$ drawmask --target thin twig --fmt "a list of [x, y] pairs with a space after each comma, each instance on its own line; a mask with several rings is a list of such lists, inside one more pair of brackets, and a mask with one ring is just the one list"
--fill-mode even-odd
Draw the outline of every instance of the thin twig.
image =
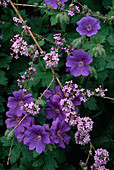
[[13, 138], [11, 143], [11, 147], [10, 148], [8, 157], [7, 161], [7, 165], [9, 165], [10, 155], [11, 157], [11, 152], [14, 140], [14, 138]]
[[[114, 100], [114, 98], [104, 96], [101, 98], [109, 99], [110, 100]], [[97, 94], [95, 94], [95, 96], [100, 97], [102, 97]]]
[[90, 150], [92, 150], [92, 146], [90, 144], [90, 148], [89, 153], [85, 164], [86, 166], [88, 162], [91, 155], [92, 155], [92, 151]]
[[[18, 4], [14, 3], [15, 6], [19, 6], [28, 7], [36, 7], [35, 5], [25, 4]], [[97, 15], [93, 13], [92, 13], [89, 15], [100, 18], [104, 20], [104, 17]], [[74, 11], [76, 12], [74, 13], [86, 15], [84, 14], [86, 13], [82, 12]], [[37, 6], [39, 8], [47, 9], [47, 7], [43, 6]], [[62, 11], [68, 12], [70, 10], [63, 9]], [[78, 2], [75, 3], [77, 3], [82, 7], [84, 6]], [[52, 8], [52, 7], [49, 9], [57, 10], [59, 9]], [[110, 18], [108, 19], [114, 21], [114, 19], [112, 18]]]
[[44, 37], [43, 36], [33, 32], [33, 34], [37, 36], [39, 38], [40, 37], [45, 40], [48, 41], [53, 44], [56, 45], [56, 43], [51, 41], [51, 40], [48, 39]]
[[46, 90], [45, 90], [35, 103], [35, 104], [39, 102], [41, 98], [45, 95], [46, 91], [49, 89], [52, 84], [54, 80], [54, 76], [53, 74], [53, 78]]
[[14, 128], [15, 129], [12, 129], [8, 135], [8, 136], [17, 128], [26, 117], [28, 114], [26, 114], [19, 122]]
[[29, 30], [27, 25], [20, 14], [15, 6], [11, 0], [9, 1], [11, 5], [20, 19], [22, 20], [23, 24], [23, 26], [24, 24], [26, 28], [34, 41], [41, 53], [43, 51], [36, 40], [33, 34], [30, 29]]

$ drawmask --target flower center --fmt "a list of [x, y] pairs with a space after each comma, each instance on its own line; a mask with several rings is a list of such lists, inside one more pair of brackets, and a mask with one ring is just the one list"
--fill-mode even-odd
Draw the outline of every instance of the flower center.
[[57, 132], [58, 137], [60, 134], [61, 134], [59, 129]]
[[21, 119], [22, 118], [16, 118], [16, 120], [18, 123]]
[[24, 103], [23, 101], [19, 101], [19, 106], [21, 106], [22, 107]]
[[34, 139], [37, 140], [41, 140], [42, 137], [39, 135]]
[[91, 30], [91, 26], [89, 25], [85, 27], [88, 29], [86, 30], [90, 31]]
[[82, 61], [79, 61], [79, 67], [82, 67], [84, 64]]

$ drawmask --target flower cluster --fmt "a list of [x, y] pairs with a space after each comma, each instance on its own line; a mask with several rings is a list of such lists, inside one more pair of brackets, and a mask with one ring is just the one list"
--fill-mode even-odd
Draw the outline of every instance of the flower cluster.
[[91, 118], [87, 117], [83, 117], [83, 118], [78, 117], [77, 120], [77, 128], [78, 130], [75, 134], [75, 138], [76, 144], [80, 144], [83, 145], [87, 144], [90, 140], [90, 137], [89, 132], [92, 131], [93, 125], [93, 120], [92, 122]]
[[55, 44], [58, 46], [62, 46], [64, 41], [65, 42], [66, 42], [65, 38], [63, 38], [61, 37], [61, 33], [57, 33], [59, 34], [54, 34], [53, 37], [55, 40]]
[[13, 17], [13, 21], [14, 21], [16, 26], [18, 26], [19, 23], [22, 23], [22, 20], [16, 17]]
[[76, 109], [73, 103], [70, 99], [64, 98], [65, 99], [61, 99], [60, 103], [62, 106], [62, 112], [63, 110], [66, 114], [65, 122], [66, 122], [71, 126], [75, 126], [77, 123], [77, 119], [76, 121], [78, 111], [77, 107]]
[[107, 170], [104, 165], [108, 162], [109, 158], [109, 154], [106, 149], [99, 148], [101, 149], [97, 149], [95, 152], [95, 154], [94, 158], [95, 162], [94, 165], [91, 166], [91, 170], [92, 169], [96, 168], [96, 170]]
[[9, 0], [3, 0], [3, 3], [2, 0], [0, 0], [0, 5], [4, 5], [2, 6], [7, 7], [9, 2]]
[[30, 57], [31, 55], [35, 58], [38, 58], [39, 53], [35, 46], [34, 45], [30, 45], [28, 48], [28, 53]]
[[28, 88], [28, 84], [29, 80], [32, 80], [33, 82], [33, 76], [32, 78], [33, 74], [36, 74], [37, 73], [35, 67], [34, 69], [31, 65], [31, 67], [27, 69], [29, 70], [25, 72], [24, 75], [21, 75], [21, 79], [16, 80], [18, 81], [18, 86], [21, 88], [23, 88], [25, 84], [27, 85], [25, 89], [24, 88], [25, 93], [28, 89], [26, 88]]
[[70, 7], [68, 13], [68, 15], [73, 16], [74, 16], [76, 12], [80, 12], [80, 11], [79, 7], [73, 4], [70, 4], [69, 7]]
[[26, 103], [24, 106], [27, 113], [29, 113], [33, 115], [39, 114], [39, 110], [40, 110], [39, 106], [32, 102], [30, 104]]
[[[20, 53], [20, 55], [24, 55], [28, 56], [28, 53], [27, 42], [24, 41], [22, 37], [21, 38], [19, 34], [15, 35], [13, 39], [9, 40], [12, 42], [13, 42], [13, 44], [10, 49], [14, 52], [10, 55], [13, 56], [14, 56], [15, 59], [18, 59], [19, 58], [18, 53]], [[15, 55], [16, 53], [16, 57]]]
[[63, 9], [65, 5], [64, 2], [67, 2], [69, 0], [52, 0], [54, 1], [50, 0], [45, 0], [45, 2], [46, 4], [51, 6], [56, 9], [59, 7], [62, 9]]
[[56, 67], [57, 67], [59, 59], [58, 56], [58, 50], [54, 51], [49, 52], [51, 53], [44, 54], [46, 55], [42, 58], [46, 61], [46, 69], [47, 69], [53, 66]]
[[76, 50], [78, 49], [74, 49], [73, 52], [73, 56], [68, 56], [67, 59], [66, 66], [70, 68], [70, 73], [76, 77], [81, 76], [79, 75], [88, 76], [90, 71], [90, 67], [87, 65], [89, 64], [94, 60], [91, 58], [89, 53], [88, 52], [84, 52], [84, 50], [82, 49]]

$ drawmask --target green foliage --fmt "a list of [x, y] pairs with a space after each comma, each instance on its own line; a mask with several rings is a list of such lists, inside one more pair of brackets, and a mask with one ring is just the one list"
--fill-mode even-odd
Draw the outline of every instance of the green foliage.
[[[88, 154], [89, 146], [80, 147], [80, 145], [76, 145], [75, 142], [74, 135], [77, 130], [76, 126], [71, 128], [71, 129], [68, 133], [71, 138], [69, 145], [64, 150], [56, 145], [46, 145], [46, 150], [42, 154], [36, 153], [36, 150], [30, 151], [29, 147], [19, 142], [15, 139], [14, 140], [11, 152], [10, 160], [10, 164], [8, 167], [6, 164], [12, 140], [12, 135], [9, 139], [6, 134], [6, 127], [5, 123], [6, 117], [6, 113], [8, 110], [7, 105], [8, 97], [12, 96], [13, 92], [18, 90], [17, 80], [23, 75], [25, 71], [28, 71], [29, 63], [31, 61], [32, 57], [19, 56], [19, 60], [16, 60], [10, 56], [12, 42], [10, 41], [16, 34], [23, 35], [22, 23], [16, 26], [12, 18], [18, 16], [9, 4], [8, 8], [0, 7], [0, 36], [3, 36], [3, 39], [0, 39], [0, 129], [1, 127], [0, 136], [0, 169], [19, 170], [27, 170], [31, 169], [36, 170], [71, 170], [80, 169], [79, 164], [80, 159], [85, 160]], [[54, 42], [53, 34], [57, 33], [61, 33], [63, 38], [65, 38], [68, 45], [72, 44], [71, 48], [75, 48], [82, 49], [90, 54], [94, 61], [90, 65], [90, 75], [87, 77], [79, 76], [81, 77], [75, 77], [69, 73], [65, 73], [66, 65], [66, 61], [67, 55], [62, 49], [59, 53], [60, 57], [59, 65], [54, 69], [62, 84], [64, 87], [65, 81], [71, 80], [79, 85], [79, 87], [92, 90], [96, 88], [101, 84], [103, 88], [107, 88], [106, 96], [114, 97], [113, 87], [114, 85], [114, 44], [113, 39], [114, 41], [113, 21], [104, 21], [100, 18], [100, 24], [101, 28], [97, 33], [97, 34], [90, 37], [82, 36], [76, 31], [77, 23], [84, 15], [80, 14], [76, 14], [75, 16], [71, 17], [67, 15], [67, 11], [58, 10], [54, 10], [47, 7], [43, 9], [36, 6], [41, 5], [45, 6], [44, 0], [22, 0], [21, 3], [35, 4], [36, 8], [32, 7], [17, 7], [24, 20], [26, 21], [27, 25], [31, 27], [31, 31], [41, 35]], [[113, 102], [108, 99], [103, 99], [99, 97], [91, 97], [88, 101], [78, 106], [80, 115], [93, 117], [92, 118], [94, 122], [94, 127], [91, 133], [91, 138], [92, 142], [96, 148], [105, 148], [109, 151], [110, 159], [108, 165], [109, 169], [113, 169], [114, 161], [114, 155], [113, 151], [114, 143], [113, 135], [114, 130]], [[37, 73], [33, 75], [33, 81], [30, 79], [28, 86], [31, 87], [33, 96], [35, 101], [41, 96], [52, 80], [53, 76], [51, 70], [45, 68], [45, 62], [42, 55], [40, 58], [35, 59], [33, 66], [35, 68]], [[114, 14], [113, 1], [109, 0], [103, 0], [102, 2], [98, 0], [77, 0], [84, 5], [86, 5], [91, 9], [93, 13], [101, 13], [101, 16], [106, 15], [113, 19]], [[39, 102], [40, 108], [40, 113], [34, 116], [35, 118], [35, 123], [42, 125], [45, 123], [49, 123], [51, 128], [52, 121], [46, 119], [46, 114], [44, 110], [47, 106], [45, 97], [43, 96]], [[41, 46], [44, 51], [49, 52], [52, 46], [54, 45], [42, 38], [36, 37], [40, 46]], [[27, 41], [28, 45], [34, 44], [34, 43], [31, 37], [24, 34], [23, 39]], [[50, 88], [54, 89], [55, 85], [59, 84], [54, 80]], [[69, 5], [72, 1], [68, 1], [65, 4], [67, 10]], [[89, 165], [93, 165], [93, 161], [91, 158]], [[77, 7], [78, 3], [76, 3]]]

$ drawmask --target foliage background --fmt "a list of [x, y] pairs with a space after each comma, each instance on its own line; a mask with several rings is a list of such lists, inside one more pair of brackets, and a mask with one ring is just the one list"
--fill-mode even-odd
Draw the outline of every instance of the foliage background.
[[[0, 39], [0, 130], [0, 169], [19, 170], [33, 169], [42, 170], [52, 170], [56, 169], [63, 170], [71, 170], [80, 169], [79, 162], [81, 159], [85, 162], [88, 154], [89, 145], [81, 146], [75, 144], [74, 138], [75, 128], [74, 128], [68, 133], [72, 138], [69, 145], [63, 150], [57, 146], [51, 151], [45, 152], [40, 155], [33, 151], [29, 151], [28, 147], [18, 142], [15, 138], [10, 158], [10, 165], [6, 164], [12, 139], [7, 139], [6, 134], [5, 136], [6, 127], [5, 123], [8, 97], [15, 91], [19, 89], [17, 85], [17, 80], [23, 72], [28, 68], [29, 58], [22, 56], [17, 60], [13, 59], [10, 55], [10, 50], [11, 44], [10, 39], [14, 37], [14, 35], [20, 33], [22, 30], [21, 26], [15, 26], [12, 17], [17, 16], [10, 5], [6, 8], [0, 6], [0, 35], [3, 35], [3, 39]], [[63, 85], [67, 81], [72, 79], [74, 82], [80, 85], [80, 87], [87, 88], [92, 90], [101, 84], [103, 88], [107, 88], [109, 90], [105, 95], [114, 98], [114, 93], [113, 89], [114, 85], [114, 45], [113, 41], [114, 37], [113, 23], [108, 22], [104, 23], [101, 19], [101, 30], [95, 35], [81, 43], [78, 47], [88, 51], [93, 59], [91, 74], [87, 77], [75, 77], [65, 72], [65, 64], [67, 55], [62, 52], [62, 56], [58, 66], [55, 70]], [[114, 141], [113, 137], [114, 133], [114, 128], [113, 101], [96, 97], [92, 97], [84, 104], [79, 107], [81, 116], [90, 116], [94, 122], [94, 128], [91, 134], [92, 144], [97, 148], [105, 148], [109, 151], [110, 159], [107, 166], [110, 170], [112, 170], [114, 166]], [[64, 28], [60, 23], [55, 20], [56, 16], [59, 12], [49, 13], [43, 9], [26, 7], [18, 7], [19, 12], [30, 27], [32, 31], [41, 35], [53, 41], [53, 34], [58, 32], [63, 34], [61, 35], [66, 38], [68, 45], [75, 39], [80, 38], [80, 35], [75, 31], [76, 23], [84, 16], [79, 14], [76, 15], [71, 18], [69, 16], [70, 22], [68, 26], [64, 21]], [[44, 91], [49, 84], [52, 78], [52, 74], [50, 70], [43, 71], [38, 61], [34, 64], [38, 72], [35, 76], [35, 81], [31, 83], [33, 96], [36, 98]], [[94, 12], [99, 11], [103, 15], [107, 14], [109, 17], [114, 16], [114, 3], [110, 0], [79, 0], [80, 3], [85, 4]], [[45, 97], [43, 96], [42, 101], [40, 114], [35, 123], [43, 124], [46, 122], [44, 109], [48, 105], [44, 105], [45, 101]], [[99, 44], [103, 45], [106, 55], [101, 54], [101, 55], [96, 54], [96, 58], [92, 49]], [[26, 3], [31, 4], [44, 2], [41, 0], [22, 0], [21, 3]], [[45, 41], [42, 48], [46, 51], [51, 47], [51, 44]], [[33, 44], [32, 38], [24, 36], [24, 38], [29, 44]], [[55, 80], [51, 88], [54, 88], [54, 85], [58, 83]], [[92, 164], [93, 159], [91, 158], [88, 165]], [[70, 0], [66, 4], [67, 7], [71, 2]], [[38, 39], [41, 45], [42, 41]]]

